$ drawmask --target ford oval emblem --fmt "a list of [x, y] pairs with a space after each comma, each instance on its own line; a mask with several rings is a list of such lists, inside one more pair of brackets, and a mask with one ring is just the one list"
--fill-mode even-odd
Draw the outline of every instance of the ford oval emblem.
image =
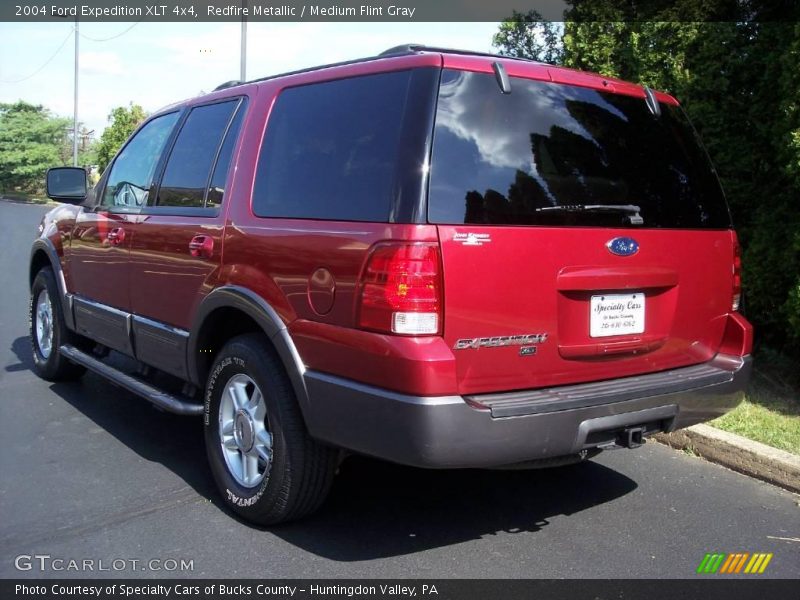
[[639, 244], [634, 239], [627, 237], [616, 237], [607, 242], [606, 246], [611, 253], [620, 256], [630, 256], [636, 254], [639, 249]]

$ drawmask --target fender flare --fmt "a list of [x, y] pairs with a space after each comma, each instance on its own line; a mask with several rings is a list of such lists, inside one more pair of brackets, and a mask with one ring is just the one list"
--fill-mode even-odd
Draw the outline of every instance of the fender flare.
[[68, 293], [59, 254], [51, 240], [47, 238], [37, 238], [34, 242], [31, 249], [29, 261], [29, 284], [32, 285], [33, 281], [33, 275], [32, 270], [34, 258], [36, 254], [43, 251], [47, 256], [55, 277], [59, 293], [63, 316], [67, 328], [74, 331], [75, 330], [74, 317], [72, 309], [72, 295]]
[[261, 296], [245, 287], [230, 285], [217, 288], [207, 295], [200, 304], [193, 322], [187, 345], [187, 363], [190, 380], [201, 389], [206, 386], [199, 371], [199, 335], [203, 325], [212, 312], [220, 308], [234, 308], [246, 314], [256, 322], [274, 346], [288, 375], [304, 417], [309, 413], [309, 398], [304, 376], [306, 369], [285, 324], [278, 314]]

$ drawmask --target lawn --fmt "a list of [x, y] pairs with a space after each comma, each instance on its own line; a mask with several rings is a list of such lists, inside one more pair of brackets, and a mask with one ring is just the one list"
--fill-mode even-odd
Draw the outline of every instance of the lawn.
[[711, 422], [712, 426], [795, 454], [800, 455], [800, 383], [792, 367], [767, 352], [758, 356], [755, 363], [754, 375], [745, 400], [738, 408], [724, 416]]
[[44, 204], [48, 202], [48, 198], [42, 194], [32, 194], [16, 191], [4, 191], [0, 190], [0, 198], [4, 198], [19, 202], [24, 202], [40, 204]]

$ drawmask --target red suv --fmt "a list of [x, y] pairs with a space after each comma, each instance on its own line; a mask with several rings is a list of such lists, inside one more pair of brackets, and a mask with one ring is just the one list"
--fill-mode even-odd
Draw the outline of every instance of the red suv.
[[[37, 373], [49, 380], [78, 377], [88, 368], [170, 412], [203, 416], [209, 464], [227, 505], [248, 520], [266, 524], [302, 517], [322, 504], [340, 458], [351, 451], [413, 466], [441, 468], [555, 465], [590, 457], [604, 449], [640, 446], [645, 436], [715, 418], [738, 404], [749, 376], [752, 327], [739, 313], [740, 263], [737, 240], [718, 178], [690, 123], [674, 97], [629, 83], [525, 60], [408, 45], [375, 57], [221, 87], [213, 93], [165, 108], [140, 125], [87, 196], [84, 171], [55, 168], [48, 173], [48, 195], [68, 203], [46, 214], [32, 249], [30, 331]], [[104, 360], [110, 350], [130, 356], [133, 372]]]

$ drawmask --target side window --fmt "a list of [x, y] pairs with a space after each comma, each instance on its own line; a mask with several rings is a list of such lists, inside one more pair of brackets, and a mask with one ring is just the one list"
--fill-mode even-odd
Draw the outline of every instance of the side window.
[[197, 107], [191, 110], [177, 137], [167, 163], [158, 193], [156, 204], [160, 206], [187, 207], [203, 207], [212, 167], [220, 149], [221, 142], [230, 122], [234, 111], [240, 102], [236, 100]]
[[206, 202], [206, 206], [211, 207], [217, 207], [221, 205], [225, 189], [226, 179], [232, 157], [233, 150], [237, 140], [246, 109], [246, 101], [243, 101], [237, 110], [225, 136], [224, 141], [219, 153], [209, 187]]
[[145, 124], [127, 144], [114, 161], [106, 186], [102, 203], [104, 207], [137, 208], [146, 204], [156, 168], [161, 154], [178, 117], [178, 112], [157, 117]]
[[399, 142], [411, 75], [410, 70], [352, 78], [286, 89], [279, 96], [271, 112], [258, 163], [253, 200], [253, 211], [257, 216], [365, 221], [388, 221], [395, 184]]

